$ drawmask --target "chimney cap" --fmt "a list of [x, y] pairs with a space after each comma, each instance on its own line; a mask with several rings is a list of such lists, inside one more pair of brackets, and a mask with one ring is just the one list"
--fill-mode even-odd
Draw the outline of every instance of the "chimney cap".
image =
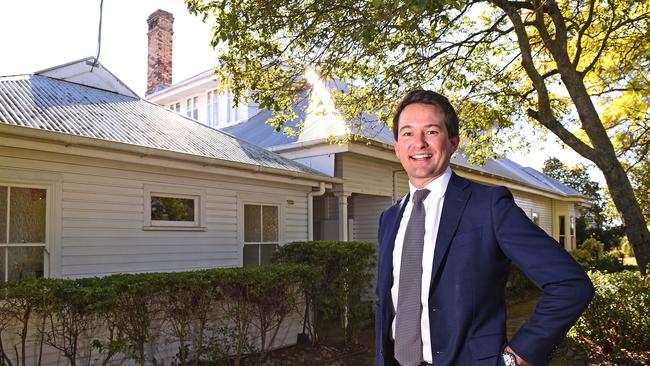
[[147, 20], [148, 21], [158, 17], [171, 17], [173, 20], [173, 14], [164, 10], [160, 9], [157, 10], [150, 14]]

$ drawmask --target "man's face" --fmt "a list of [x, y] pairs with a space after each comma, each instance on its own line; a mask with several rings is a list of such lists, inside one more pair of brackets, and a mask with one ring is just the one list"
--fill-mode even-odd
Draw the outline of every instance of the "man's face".
[[443, 174], [449, 164], [451, 155], [456, 151], [459, 141], [458, 137], [450, 138], [444, 122], [445, 116], [443, 111], [434, 105], [416, 103], [409, 105], [403, 109], [399, 117], [398, 138], [394, 143], [395, 152], [406, 172], [411, 183], [418, 188], [422, 188], [439, 176]]

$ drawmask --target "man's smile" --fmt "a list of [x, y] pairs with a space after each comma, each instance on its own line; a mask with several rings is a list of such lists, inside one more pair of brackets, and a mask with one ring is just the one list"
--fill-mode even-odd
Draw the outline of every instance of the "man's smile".
[[417, 160], [421, 160], [430, 159], [432, 156], [432, 154], [416, 154], [414, 155], [410, 155], [410, 159]]

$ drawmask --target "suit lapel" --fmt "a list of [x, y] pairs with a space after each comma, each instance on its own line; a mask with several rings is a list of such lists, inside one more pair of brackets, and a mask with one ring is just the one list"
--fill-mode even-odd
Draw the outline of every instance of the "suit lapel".
[[437, 236], [434, 254], [434, 259], [432, 268], [431, 285], [432, 287], [437, 273], [440, 268], [447, 251], [455, 233], [470, 195], [470, 190], [466, 188], [469, 186], [469, 181], [452, 173], [445, 195]]
[[385, 219], [385, 223], [389, 231], [387, 236], [380, 247], [381, 251], [380, 256], [384, 273], [382, 277], [383, 281], [380, 283], [384, 283], [388, 285], [384, 288], [385, 293], [384, 295], [386, 299], [390, 299], [390, 290], [393, 284], [393, 254], [395, 239], [406, 204], [409, 199], [409, 195], [406, 196], [390, 208]]

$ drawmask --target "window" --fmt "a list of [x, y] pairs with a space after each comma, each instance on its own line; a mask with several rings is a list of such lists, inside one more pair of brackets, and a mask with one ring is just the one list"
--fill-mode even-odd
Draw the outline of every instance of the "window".
[[196, 120], [198, 120], [198, 97], [193, 97], [192, 102], [192, 118]]
[[226, 105], [226, 116], [225, 123], [230, 123], [231, 121], [233, 109], [233, 97], [232, 93], [228, 90], [226, 92], [226, 100], [227, 98]]
[[202, 224], [205, 216], [203, 207], [205, 200], [205, 193], [200, 190], [171, 187], [145, 186], [144, 208], [145, 212], [145, 221], [144, 225], [146, 230], [188, 230], [203, 229]]
[[558, 240], [560, 244], [564, 247], [565, 246], [566, 238], [565, 220], [565, 216], [562, 215], [558, 217], [559, 221], [558, 223], [559, 225], [559, 235]]
[[244, 233], [243, 266], [268, 264], [272, 255], [279, 246], [279, 207], [274, 205], [244, 204]]
[[174, 104], [171, 104], [169, 107], [169, 109], [173, 111], [174, 109]]
[[47, 225], [47, 190], [42, 188], [23, 187], [0, 185], [0, 278], [3, 282], [9, 280], [15, 280], [33, 277], [43, 277], [45, 270], [46, 239]]
[[207, 94], [207, 120], [206, 118], [207, 124], [208, 126], [212, 126], [212, 93], [210, 90]]
[[175, 105], [175, 111], [178, 113], [180, 113], [180, 102], [177, 102]]
[[576, 228], [575, 216], [570, 216], [570, 230], [569, 235], [570, 233], [570, 239], [571, 249], [577, 248], [576, 247], [576, 243], [575, 226]]
[[219, 105], [218, 101], [220, 96], [217, 90], [213, 90], [213, 97], [212, 104], [213, 102], [212, 110], [213, 116], [212, 120], [213, 126], [217, 127], [219, 124]]
[[192, 112], [191, 105], [192, 99], [190, 98], [186, 100], [186, 115], [187, 117], [191, 117], [192, 116]]
[[539, 213], [535, 212], [532, 212], [531, 217], [532, 221], [538, 226], [540, 225], [540, 222]]

